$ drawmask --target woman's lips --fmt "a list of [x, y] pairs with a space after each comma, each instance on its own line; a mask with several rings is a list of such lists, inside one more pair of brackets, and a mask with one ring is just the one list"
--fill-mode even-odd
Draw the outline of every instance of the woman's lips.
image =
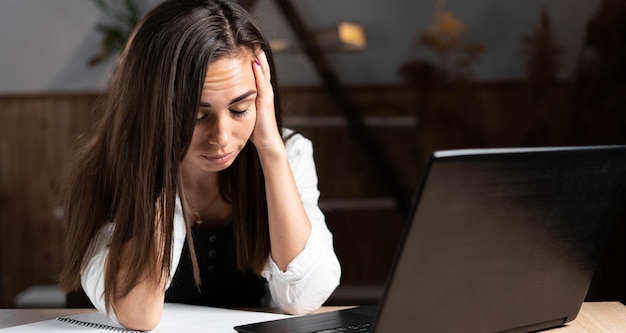
[[205, 156], [205, 158], [213, 163], [218, 164], [224, 164], [228, 163], [231, 159], [233, 155], [232, 151], [231, 153], [222, 154], [218, 155]]

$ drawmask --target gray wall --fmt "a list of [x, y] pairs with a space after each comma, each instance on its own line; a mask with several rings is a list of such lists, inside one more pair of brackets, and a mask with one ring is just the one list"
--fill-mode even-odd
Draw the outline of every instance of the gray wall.
[[[102, 89], [106, 84], [113, 61], [92, 68], [86, 65], [88, 59], [98, 51], [100, 38], [94, 27], [104, 19], [98, 9], [89, 0], [1, 0], [0, 8], [0, 94], [21, 93], [92, 91]], [[428, 52], [417, 49], [413, 44], [416, 33], [428, 27], [432, 20], [434, 1], [412, 0], [299, 0], [293, 2], [301, 12], [310, 28], [325, 28], [341, 20], [356, 22], [365, 26], [369, 39], [369, 46], [365, 52], [346, 54], [328, 54], [342, 81], [347, 84], [395, 84], [403, 82], [396, 72], [400, 65], [410, 59], [430, 56]], [[478, 78], [489, 80], [517, 78], [523, 73], [523, 60], [520, 56], [521, 37], [529, 33], [537, 22], [542, 8], [548, 8], [554, 24], [557, 39], [566, 49], [566, 65], [564, 76], [568, 75], [576, 58], [583, 34], [585, 21], [594, 11], [600, 0], [536, 0], [514, 1], [492, 0], [448, 0], [445, 8], [455, 13], [469, 28], [467, 38], [484, 43], [487, 49], [477, 70]], [[282, 84], [292, 86], [307, 86], [320, 84], [316, 74], [304, 56], [297, 53], [276, 55], [279, 77]], [[259, 0], [254, 11], [269, 38], [294, 38], [271, 0]], [[143, 0], [147, 8], [159, 0]]]

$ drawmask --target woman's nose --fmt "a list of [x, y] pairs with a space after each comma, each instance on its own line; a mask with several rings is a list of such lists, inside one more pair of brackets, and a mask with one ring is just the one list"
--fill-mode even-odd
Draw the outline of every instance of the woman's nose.
[[230, 140], [232, 129], [230, 120], [225, 116], [217, 115], [219, 116], [214, 117], [211, 128], [209, 129], [208, 138], [208, 142], [212, 145], [220, 146], [221, 147], [225, 147]]

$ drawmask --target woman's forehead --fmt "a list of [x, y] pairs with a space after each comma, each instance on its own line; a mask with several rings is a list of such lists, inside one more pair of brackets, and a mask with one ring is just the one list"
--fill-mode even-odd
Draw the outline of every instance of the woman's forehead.
[[252, 68], [252, 57], [250, 51], [247, 56], [223, 57], [218, 59], [210, 63], [208, 67], [203, 86], [202, 95], [202, 101], [210, 103], [217, 102], [223, 100], [229, 100], [235, 97], [239, 94], [256, 88], [255, 78]]

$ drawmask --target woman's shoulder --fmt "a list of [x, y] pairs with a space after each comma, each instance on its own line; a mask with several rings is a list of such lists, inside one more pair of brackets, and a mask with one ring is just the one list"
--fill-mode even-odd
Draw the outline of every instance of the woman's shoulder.
[[298, 159], [304, 156], [308, 156], [312, 155], [313, 148], [310, 140], [300, 133], [291, 129], [287, 128], [283, 128], [282, 132], [283, 140], [284, 140], [290, 162], [294, 162]]
[[283, 127], [283, 129], [281, 133], [283, 137], [283, 142], [284, 140], [287, 147], [292, 146], [299, 146], [311, 144], [311, 140], [310, 140], [299, 132], [293, 130], [289, 128]]

